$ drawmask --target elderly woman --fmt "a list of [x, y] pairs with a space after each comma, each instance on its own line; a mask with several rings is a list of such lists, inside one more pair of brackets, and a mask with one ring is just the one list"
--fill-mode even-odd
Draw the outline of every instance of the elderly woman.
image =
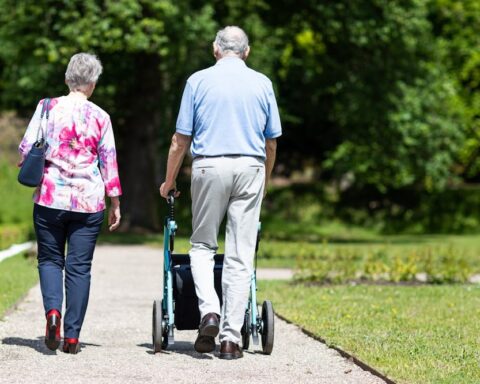
[[[75, 354], [80, 350], [79, 337], [89, 298], [91, 265], [96, 241], [104, 219], [105, 193], [111, 201], [108, 217], [109, 231], [115, 230], [120, 224], [120, 201], [121, 189], [118, 173], [114, 137], [109, 114], [87, 99], [92, 95], [103, 66], [95, 55], [80, 52], [71, 57], [65, 75], [65, 82], [71, 91], [68, 95], [51, 99], [48, 105], [49, 115], [46, 126], [43, 121], [44, 136], [49, 146], [47, 150], [44, 177], [33, 196], [34, 205], [33, 217], [38, 246], [38, 265], [43, 302], [46, 315], [46, 332], [45, 343], [49, 349], [56, 350], [61, 342], [60, 334], [64, 285], [65, 285], [66, 307], [64, 318], [64, 352]], [[46, 101], [41, 99], [18, 149], [24, 158], [35, 141], [43, 105]]]

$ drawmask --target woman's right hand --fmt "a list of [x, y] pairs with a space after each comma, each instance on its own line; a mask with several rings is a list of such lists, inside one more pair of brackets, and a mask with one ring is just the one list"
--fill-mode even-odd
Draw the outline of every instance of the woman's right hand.
[[111, 197], [111, 203], [108, 215], [108, 219], [109, 231], [112, 231], [111, 232], [115, 230], [119, 227], [121, 218], [120, 209], [120, 202], [119, 197]]

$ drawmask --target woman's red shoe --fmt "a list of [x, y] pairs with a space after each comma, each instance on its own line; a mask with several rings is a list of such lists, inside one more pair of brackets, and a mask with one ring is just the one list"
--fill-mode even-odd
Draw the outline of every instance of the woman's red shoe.
[[80, 350], [80, 344], [78, 339], [76, 338], [64, 338], [63, 351], [63, 352], [73, 354], [77, 354]]
[[47, 313], [46, 318], [47, 316], [46, 328], [45, 343], [47, 347], [51, 350], [55, 350], [59, 347], [61, 339], [60, 335], [61, 323], [61, 315], [59, 311], [54, 308]]

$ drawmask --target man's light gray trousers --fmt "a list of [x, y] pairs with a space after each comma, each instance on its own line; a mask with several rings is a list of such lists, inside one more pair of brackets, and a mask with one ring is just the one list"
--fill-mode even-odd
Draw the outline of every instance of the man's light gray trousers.
[[[239, 344], [241, 335], [240, 331], [243, 324], [246, 307], [248, 301], [251, 278], [254, 271], [253, 265], [257, 232], [265, 178], [265, 168], [263, 159], [245, 156], [222, 156], [218, 157], [198, 157], [193, 160], [191, 185], [192, 201], [192, 231], [190, 256], [192, 273], [198, 298], [201, 317], [211, 312], [221, 314], [220, 342], [227, 340]], [[221, 310], [219, 299], [214, 288], [214, 256], [218, 248], [217, 239], [219, 228], [226, 213], [227, 215], [225, 245], [225, 255], [222, 279], [223, 304]]]

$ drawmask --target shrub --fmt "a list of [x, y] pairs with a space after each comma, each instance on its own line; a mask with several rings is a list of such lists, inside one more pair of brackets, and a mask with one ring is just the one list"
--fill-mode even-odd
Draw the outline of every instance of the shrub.
[[0, 251], [9, 247], [13, 244], [21, 243], [33, 238], [32, 228], [31, 224], [14, 224], [10, 225], [0, 225]]
[[474, 266], [468, 253], [452, 246], [421, 247], [400, 249], [386, 246], [379, 249], [369, 250], [352, 247], [329, 247], [324, 244], [313, 251], [307, 247], [300, 250], [297, 254], [295, 280], [302, 281], [320, 283], [377, 282], [417, 282], [438, 284], [449, 283], [466, 283], [474, 273], [478, 272], [478, 267]]

